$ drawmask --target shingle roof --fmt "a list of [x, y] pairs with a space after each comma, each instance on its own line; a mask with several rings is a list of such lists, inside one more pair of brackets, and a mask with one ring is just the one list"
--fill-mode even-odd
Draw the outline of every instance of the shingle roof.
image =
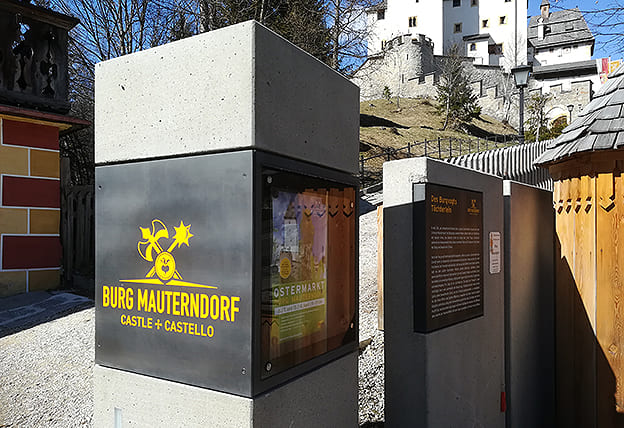
[[586, 60], [584, 61], [579, 61], [567, 63], [554, 64], [550, 65], [540, 66], [536, 66], [533, 68], [532, 75], [537, 76], [544, 74], [559, 73], [567, 71], [576, 71], [578, 75], [580, 70], [587, 71], [593, 74], [597, 74], [597, 66], [595, 60]]
[[380, 10], [384, 10], [387, 9], [387, 0], [383, 0], [383, 1], [379, 3], [368, 8], [366, 8], [366, 12], [369, 13], [375, 12]]
[[564, 129], [562, 134], [548, 146], [548, 150], [535, 160], [535, 164], [542, 165], [560, 161], [567, 157], [581, 152], [624, 148], [624, 64], [608, 76], [608, 80], [598, 91], [593, 99], [570, 125]]
[[550, 16], [543, 21], [547, 29], [542, 40], [538, 40], [538, 28], [539, 24], [538, 20], [541, 15], [531, 17], [530, 19], [527, 36], [530, 44], [537, 49], [541, 49], [565, 45], [570, 45], [585, 42], [594, 42], [594, 38], [588, 27], [586, 22], [582, 14], [577, 7], [573, 9], [551, 12]]

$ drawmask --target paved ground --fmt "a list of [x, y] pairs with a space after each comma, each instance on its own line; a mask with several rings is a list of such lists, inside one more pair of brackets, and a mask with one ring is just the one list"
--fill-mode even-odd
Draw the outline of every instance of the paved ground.
[[0, 338], [17, 331], [25, 329], [60, 317], [69, 313], [93, 306], [93, 301], [80, 295], [67, 292], [31, 292], [8, 297], [0, 298]]

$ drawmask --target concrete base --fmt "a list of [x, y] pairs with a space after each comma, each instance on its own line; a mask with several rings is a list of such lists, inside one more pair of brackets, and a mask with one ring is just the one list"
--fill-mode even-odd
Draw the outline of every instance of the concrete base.
[[212, 427], [354, 427], [358, 425], [357, 370], [357, 353], [352, 353], [276, 389], [252, 399], [164, 380], [96, 365], [94, 369], [94, 427]]
[[[489, 232], [504, 232], [502, 179], [427, 158], [413, 158], [384, 163], [384, 302], [387, 309], [385, 313], [385, 427], [483, 427], [492, 428], [505, 426], [505, 415], [501, 410], [501, 392], [505, 391], [504, 342], [504, 264], [498, 273], [489, 273]], [[415, 248], [424, 245], [423, 241], [414, 242], [414, 184], [430, 183], [475, 191], [483, 192], [483, 292], [484, 312], [482, 316], [424, 334], [414, 332], [414, 288], [423, 286], [414, 270]]]

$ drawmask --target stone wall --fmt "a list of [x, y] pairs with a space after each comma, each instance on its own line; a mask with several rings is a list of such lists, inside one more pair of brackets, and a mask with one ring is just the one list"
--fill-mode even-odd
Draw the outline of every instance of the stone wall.
[[[389, 88], [393, 97], [422, 98], [436, 98], [436, 85], [440, 77], [440, 63], [444, 56], [433, 55], [433, 43], [423, 35], [403, 35], [389, 41], [383, 54], [369, 58], [355, 74], [351, 80], [360, 87], [360, 100], [382, 99], [385, 87]], [[502, 71], [501, 67], [475, 64], [468, 58], [463, 62], [483, 113], [501, 121], [508, 121], [513, 127], [518, 128], [518, 91], [515, 87], [512, 77]], [[545, 109], [550, 122], [566, 113], [569, 118], [567, 105], [574, 105], [573, 119], [591, 99], [591, 81], [583, 80], [571, 83], [571, 90], [564, 90], [560, 85], [550, 88], [551, 97]], [[541, 90], [539, 82], [533, 81], [525, 92], [525, 102], [528, 102], [530, 94]]]

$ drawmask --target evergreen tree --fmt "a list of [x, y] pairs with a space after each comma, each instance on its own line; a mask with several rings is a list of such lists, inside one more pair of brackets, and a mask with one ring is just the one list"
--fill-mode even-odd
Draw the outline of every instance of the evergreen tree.
[[280, 18], [280, 22], [273, 29], [297, 46], [322, 61], [327, 63], [329, 60], [329, 41], [330, 33], [324, 22], [324, 13], [322, 1], [316, 0], [286, 0], [285, 14]]
[[457, 45], [453, 45], [449, 50], [446, 56], [443, 57], [440, 64], [441, 74], [439, 82], [436, 84], [437, 94], [436, 98], [439, 104], [438, 109], [439, 113], [445, 116], [444, 124], [442, 129], [445, 130], [447, 126], [458, 127], [476, 117], [481, 113], [477, 103], [477, 97], [473, 92], [470, 86], [469, 77], [464, 69], [462, 58], [459, 54], [459, 49]]

